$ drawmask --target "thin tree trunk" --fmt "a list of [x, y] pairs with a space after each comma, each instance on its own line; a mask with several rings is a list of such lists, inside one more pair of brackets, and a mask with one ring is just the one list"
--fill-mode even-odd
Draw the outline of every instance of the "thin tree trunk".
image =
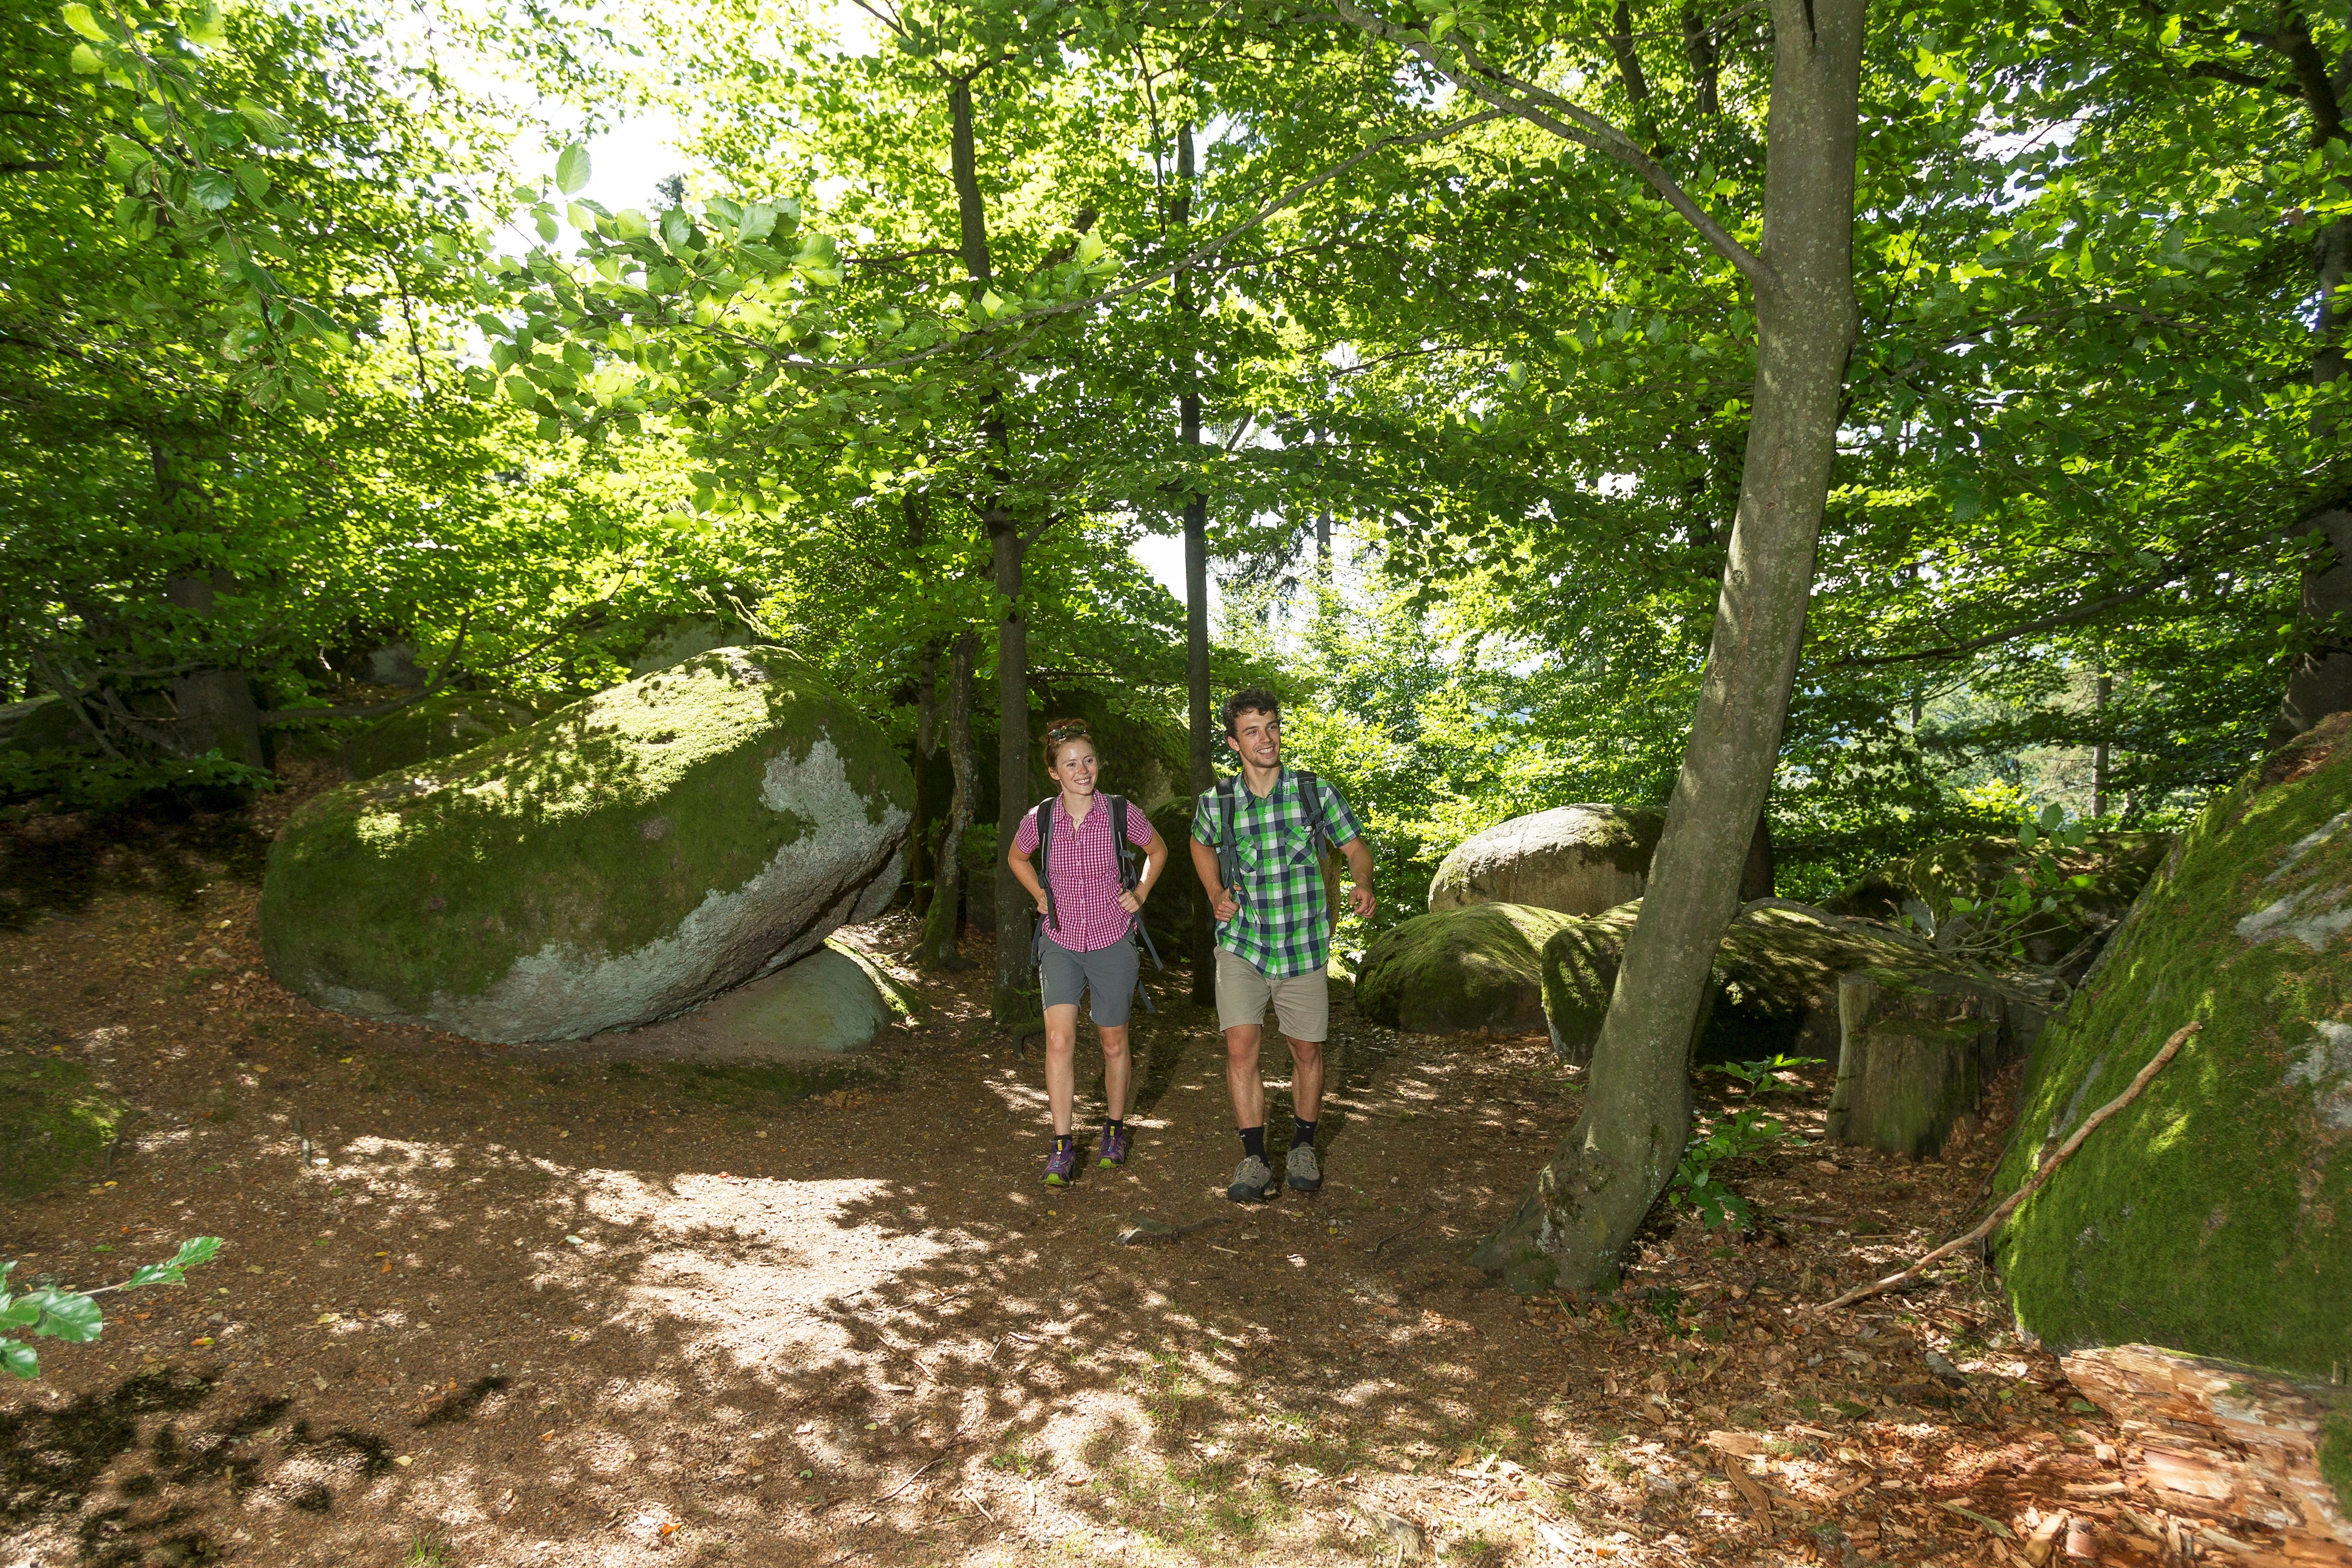
[[[999, 716], [1000, 846], [1010, 846], [1029, 796], [1026, 622], [1020, 601], [1025, 549], [1016, 519], [1003, 504], [1009, 438], [999, 396], [992, 391], [982, 398], [980, 428], [983, 447], [992, 455], [988, 473], [992, 491], [979, 510], [990, 544], [992, 580], [1001, 605], [997, 621]], [[979, 299], [992, 279], [985, 207], [978, 182], [971, 85], [968, 77], [950, 83], [951, 174], [958, 198], [959, 236], [971, 298]], [[996, 968], [992, 999], [992, 1018], [1000, 1029], [1023, 1025], [1036, 1011], [1028, 996], [1029, 951], [1019, 934], [1026, 927], [1033, 906], [1000, 853], [992, 883], [996, 915]]]
[[926, 968], [964, 968], [957, 946], [962, 888], [961, 852], [963, 838], [972, 818], [976, 795], [977, 767], [971, 733], [977, 635], [966, 631], [951, 643], [946, 711], [946, 740], [954, 783], [934, 877], [932, 898], [926, 914], [919, 957]]
[[[927, 911], [933, 892], [934, 870], [931, 859], [931, 837], [937, 805], [931, 782], [931, 764], [937, 754], [940, 716], [938, 681], [940, 645], [936, 640], [924, 643], [919, 661], [915, 771], [916, 789], [913, 822], [908, 840], [907, 877], [912, 911], [919, 916]], [[920, 498], [911, 490], [902, 498], [908, 549], [920, 572], [928, 523]]]
[[[1205, 495], [1195, 489], [1187, 493], [1183, 516], [1184, 570], [1185, 573], [1190, 787], [1196, 797], [1213, 789], [1214, 737], [1210, 668]], [[1175, 304], [1187, 319], [1183, 365], [1180, 368], [1179, 443], [1195, 450], [1202, 444], [1201, 402], [1197, 392], [1198, 352], [1195, 338], [1199, 311], [1190, 269], [1180, 269], [1174, 280]], [[1214, 929], [1212, 912], [1196, 877], [1185, 876], [1192, 924], [1192, 1000], [1205, 1006], [1214, 1002]], [[1173, 222], [1181, 236], [1188, 230], [1196, 166], [1193, 127], [1188, 122], [1180, 129]]]
[[[2103, 734], [2094, 748], [2092, 772], [2091, 817], [2103, 820], [2106, 813], [2110, 756], [2108, 744]], [[2105, 710], [2112, 696], [2112, 676], [2102, 672], [2096, 678], [2095, 693], [2095, 711], [2104, 730]]]
[[1622, 1252], [1675, 1171], [1688, 1135], [1692, 1100], [1687, 1052], [1710, 966], [1738, 895], [1740, 874], [1772, 776], [1799, 656], [1822, 512], [1832, 475], [1841, 388], [1856, 331], [1851, 242], [1864, 0], [1776, 0], [1762, 253], [1777, 285], [1758, 296], [1758, 367], [1742, 483], [1697, 709], [1648, 884], [1595, 1052], [1582, 1114], [1510, 1220], [1482, 1242], [1474, 1260], [1519, 1290], [1587, 1290], [1614, 1280]]

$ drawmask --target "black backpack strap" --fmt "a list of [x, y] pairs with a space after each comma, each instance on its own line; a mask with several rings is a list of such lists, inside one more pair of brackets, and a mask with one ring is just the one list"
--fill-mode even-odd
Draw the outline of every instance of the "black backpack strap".
[[1220, 877], [1227, 893], [1235, 893], [1240, 874], [1237, 838], [1237, 819], [1239, 808], [1235, 778], [1219, 779], [1213, 789], [1220, 802], [1221, 835], [1219, 849]]
[[1047, 923], [1055, 931], [1059, 931], [1057, 908], [1050, 878], [1048, 847], [1051, 821], [1051, 810], [1058, 796], [1052, 796], [1042, 801], [1036, 809], [1037, 838], [1036, 866], [1040, 883], [1045, 890], [1047, 907]]
[[1127, 838], [1129, 803], [1123, 796], [1112, 794], [1104, 798], [1109, 808], [1109, 818], [1121, 884], [1123, 891], [1133, 892], [1138, 884], [1138, 875], [1131, 862], [1131, 847]]
[[1312, 770], [1294, 769], [1291, 774], [1298, 782], [1302, 801], [1307, 815], [1312, 851], [1319, 863], [1324, 853], [1331, 845], [1331, 838], [1325, 819], [1325, 803], [1322, 797], [1320, 781]]

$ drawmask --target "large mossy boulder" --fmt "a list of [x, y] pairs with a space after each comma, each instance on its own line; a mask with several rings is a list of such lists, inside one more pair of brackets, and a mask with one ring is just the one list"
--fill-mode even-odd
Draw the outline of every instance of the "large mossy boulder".
[[865, 1049], [895, 1016], [866, 967], [849, 955], [827, 946], [772, 974], [745, 984], [712, 1000], [698, 1017], [698, 1033], [717, 1039], [732, 1054], [758, 1057], [813, 1052], [845, 1053]]
[[533, 711], [518, 702], [489, 693], [446, 691], [401, 708], [351, 736], [343, 744], [340, 760], [352, 779], [367, 779], [432, 759], [457, 756], [534, 722]]
[[[1777, 903], [1747, 910], [1727, 926], [1711, 973], [1709, 996], [1694, 1048], [1702, 1061], [1748, 1060], [1790, 1051], [1820, 1051], [1825, 1060], [1839, 1045], [1838, 1002], [1840, 976], [1871, 968], [1891, 976], [1940, 972], [1975, 977], [1974, 968], [1949, 956], [1935, 953], [1895, 931], [1790, 904]], [[1539, 956], [1546, 1019], [1555, 1049], [1565, 1064], [1588, 1063], [1610, 1004], [1624, 945], [1640, 910], [1636, 901], [1591, 916], [1569, 920], [1546, 942]]]
[[812, 952], [836, 925], [877, 915], [896, 887], [913, 781], [891, 740], [803, 660], [776, 648], [729, 648], [599, 694], [470, 752], [329, 792], [299, 810], [271, 850], [260, 906], [265, 956], [278, 981], [333, 1011], [436, 1027], [493, 1042], [575, 1038], [662, 1019]]
[[2086, 1114], [2117, 1095], [2177, 1029], [2196, 1020], [2204, 1027], [2133, 1103], [2097, 1129], [2001, 1230], [1996, 1258], [2021, 1324], [2058, 1348], [2137, 1342], [2321, 1377], [2352, 1361], [2352, 716], [2335, 715], [2210, 804], [2150, 881], [2092, 973], [2036, 1049], [1998, 1188], [2013, 1191]]
[[1378, 1023], [1418, 1033], [1523, 1033], [1544, 1027], [1539, 955], [1547, 942], [1572, 919], [1552, 910], [1507, 903], [1484, 903], [1413, 917], [1381, 934], [1367, 949], [1358, 973], [1355, 995], [1359, 1009]]
[[[1641, 896], [1664, 822], [1664, 812], [1649, 809], [1588, 803], [1560, 807], [1508, 820], [1465, 840], [1444, 857], [1432, 881], [1428, 906], [1434, 912], [1488, 903], [1524, 904], [1576, 915], [1595, 915]], [[1772, 861], [1769, 832], [1760, 825], [1743, 870], [1740, 896], [1746, 901], [1771, 895]]]
[[1974, 835], [1944, 841], [1886, 865], [1847, 888], [1826, 905], [1836, 912], [1889, 922], [1903, 920], [1948, 947], [1958, 945], [1968, 934], [1952, 917], [1953, 899], [1960, 896], [1980, 904], [1993, 897], [2011, 873], [2032, 871], [2039, 854], [2049, 852], [2069, 880], [2078, 875], [2090, 879], [2085, 888], [2067, 888], [2060, 909], [2031, 917], [2019, 933], [2029, 962], [2053, 966], [2083, 947], [2087, 939], [2105, 934], [2125, 915], [2175, 839], [2170, 833], [2133, 831], [2094, 831], [2075, 849], [2023, 849], [2013, 837]]

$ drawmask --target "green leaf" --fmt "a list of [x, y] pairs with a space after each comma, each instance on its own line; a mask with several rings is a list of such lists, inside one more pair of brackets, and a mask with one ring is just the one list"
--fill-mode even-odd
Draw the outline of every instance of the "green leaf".
[[0, 1364], [10, 1374], [22, 1380], [30, 1380], [37, 1376], [37, 1354], [32, 1346], [12, 1340], [0, 1340]]
[[207, 4], [198, 12], [182, 18], [182, 31], [191, 41], [206, 47], [218, 47], [226, 45], [227, 40], [222, 14], [216, 5]]
[[86, 44], [77, 44], [72, 50], [69, 58], [70, 68], [78, 75], [91, 76], [100, 74], [105, 68], [99, 56]]
[[270, 188], [270, 180], [268, 172], [250, 162], [241, 161], [235, 165], [234, 172], [237, 183], [250, 201], [258, 205], [263, 203]]
[[92, 43], [109, 42], [110, 35], [97, 20], [89, 5], [74, 0], [61, 6], [60, 15], [66, 25], [74, 32]]
[[641, 240], [649, 236], [652, 232], [651, 223], [642, 212], [630, 207], [614, 214], [613, 222], [619, 237], [625, 241]]
[[99, 1338], [104, 1323], [101, 1309], [90, 1297], [78, 1292], [48, 1289], [34, 1292], [27, 1299], [37, 1306], [43, 1316], [34, 1331], [36, 1337], [57, 1337], [68, 1343], [89, 1343]]
[[189, 187], [191, 199], [200, 207], [207, 211], [220, 211], [234, 203], [237, 193], [236, 183], [228, 174], [215, 169], [200, 168], [190, 176]]
[[0, 1328], [28, 1328], [37, 1322], [40, 1313], [38, 1305], [26, 1299], [0, 1296]]
[[559, 189], [566, 195], [575, 194], [589, 183], [592, 171], [590, 154], [584, 144], [575, 142], [566, 147], [559, 155], [556, 166], [556, 182]]

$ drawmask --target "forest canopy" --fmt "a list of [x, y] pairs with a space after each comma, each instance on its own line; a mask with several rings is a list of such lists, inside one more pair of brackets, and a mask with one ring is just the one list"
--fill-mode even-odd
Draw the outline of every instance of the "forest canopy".
[[[0, 164], [20, 216], [0, 241], [0, 683], [58, 713], [0, 759], [16, 800], [86, 805], [175, 787], [265, 788], [273, 763], [438, 691], [495, 691], [538, 708], [608, 685], [686, 622], [796, 644], [908, 741], [935, 749], [958, 638], [972, 634], [974, 716], [1013, 756], [1032, 716], [1082, 692], [1163, 735], [1188, 726], [1184, 600], [1138, 564], [1137, 540], [1193, 529], [1223, 590], [1213, 682], [1270, 681], [1296, 704], [1300, 753], [1368, 803], [1390, 917], [1413, 912], [1438, 857], [1479, 827], [1562, 801], [1665, 802], [1717, 611], [1756, 385], [1753, 283], [1682, 206], [1748, 249], [1761, 243], [1772, 30], [1762, 9], [1559, 5], [1528, 10], [1045, 5], [646, 6], [624, 24], [574, 13], [257, 4], [12, 10]], [[2021, 1], [1873, 10], [1860, 67], [1853, 240], [1856, 319], [1801, 655], [1768, 806], [1784, 890], [1822, 895], [1906, 845], [2059, 806], [2115, 825], [2171, 822], [2258, 754], [2294, 671], [2335, 664], [2333, 510], [2346, 489], [2334, 287], [2345, 255], [2342, 28], [2294, 11], [2149, 7], [2101, 18]], [[677, 177], [609, 205], [584, 198], [597, 131], [676, 125]], [[1475, 96], [1502, 81], [1629, 139], [1658, 176]], [[974, 784], [983, 821], [1031, 787], [1009, 762]]]

